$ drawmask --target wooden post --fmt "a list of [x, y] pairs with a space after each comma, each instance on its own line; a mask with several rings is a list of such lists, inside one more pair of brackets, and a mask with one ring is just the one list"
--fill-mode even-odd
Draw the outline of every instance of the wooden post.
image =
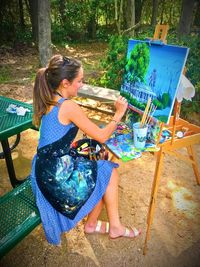
[[197, 161], [196, 154], [193, 147], [192, 146], [192, 145], [188, 146], [187, 145], [187, 150], [190, 158], [193, 162], [192, 163], [193, 170], [196, 178], [197, 184], [200, 185], [200, 175], [199, 173]]
[[159, 183], [162, 169], [163, 164], [163, 160], [164, 154], [161, 147], [161, 149], [158, 153], [157, 151], [156, 169], [155, 167], [154, 179], [153, 182], [151, 195], [150, 200], [149, 209], [147, 219], [147, 226], [145, 242], [143, 252], [144, 255], [146, 255], [147, 249], [147, 241], [149, 240], [150, 236], [150, 228], [153, 221], [154, 214], [155, 210], [156, 200]]

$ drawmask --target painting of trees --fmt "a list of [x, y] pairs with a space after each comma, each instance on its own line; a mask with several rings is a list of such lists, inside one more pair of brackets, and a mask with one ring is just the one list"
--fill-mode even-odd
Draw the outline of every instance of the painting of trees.
[[150, 53], [148, 45], [145, 43], [138, 43], [138, 45], [137, 43], [132, 51], [131, 50], [130, 56], [127, 61], [125, 68], [125, 79], [129, 82], [133, 83], [134, 84], [137, 82], [145, 82], [144, 78], [148, 68], [150, 60]]

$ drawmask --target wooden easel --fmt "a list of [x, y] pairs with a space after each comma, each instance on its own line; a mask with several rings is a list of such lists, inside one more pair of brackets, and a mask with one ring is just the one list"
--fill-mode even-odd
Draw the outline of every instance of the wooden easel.
[[[151, 194], [149, 208], [147, 218], [147, 227], [143, 253], [145, 255], [147, 251], [147, 242], [150, 237], [150, 228], [153, 221], [157, 195], [161, 173], [162, 168], [163, 164], [163, 161], [165, 154], [168, 154], [179, 158], [187, 163], [192, 164], [193, 169], [197, 184], [200, 185], [200, 175], [198, 170], [198, 166], [195, 152], [193, 146], [195, 144], [200, 144], [200, 127], [199, 127], [179, 118], [180, 112], [181, 103], [176, 100], [174, 107], [174, 114], [175, 115], [171, 116], [168, 128], [172, 133], [172, 139], [164, 142], [165, 143], [159, 144], [160, 138], [164, 124], [165, 123], [161, 123], [160, 133], [158, 139], [157, 145], [161, 148], [157, 153], [156, 166], [154, 174], [154, 181], [153, 179]], [[175, 150], [182, 148], [187, 147], [188, 156], [184, 156], [180, 154]], [[182, 138], [177, 138], [176, 133], [179, 130], [186, 132]], [[161, 28], [156, 26], [155, 32], [154, 36], [161, 36], [158, 32]], [[164, 36], [165, 41], [166, 36]]]
[[154, 33], [153, 40], [160, 40], [164, 43], [168, 42], [167, 41], [166, 39], [169, 27], [168, 25], [158, 25], [160, 24], [156, 25], [155, 31]]

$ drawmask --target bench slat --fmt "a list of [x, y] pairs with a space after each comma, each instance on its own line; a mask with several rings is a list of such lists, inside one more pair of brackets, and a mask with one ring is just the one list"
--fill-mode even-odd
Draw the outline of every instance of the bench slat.
[[41, 221], [40, 217], [39, 212], [36, 206], [34, 196], [32, 192], [30, 179], [28, 179], [17, 187], [0, 198], [0, 258], [4, 256], [8, 252], [19, 242], [27, 235], [38, 225], [39, 225]]

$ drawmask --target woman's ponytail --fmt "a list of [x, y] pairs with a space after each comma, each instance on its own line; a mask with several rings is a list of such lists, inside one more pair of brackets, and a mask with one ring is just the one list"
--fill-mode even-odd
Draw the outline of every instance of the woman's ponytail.
[[33, 92], [33, 105], [34, 113], [33, 122], [35, 126], [39, 127], [40, 125], [41, 117], [45, 114], [46, 114], [50, 105], [56, 105], [57, 103], [51, 99], [53, 99], [53, 91], [50, 87], [47, 81], [48, 69], [49, 68], [40, 68], [36, 75], [34, 87]]

